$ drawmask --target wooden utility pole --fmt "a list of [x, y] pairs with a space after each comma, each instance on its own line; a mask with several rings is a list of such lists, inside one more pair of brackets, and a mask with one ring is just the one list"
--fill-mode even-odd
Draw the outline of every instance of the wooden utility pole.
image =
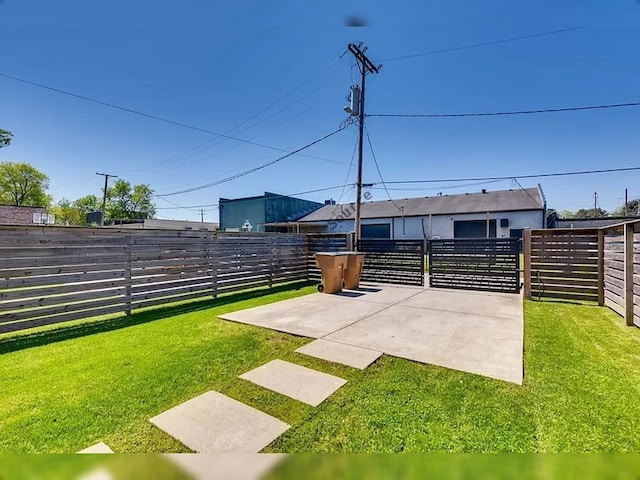
[[594, 201], [593, 216], [594, 218], [597, 217], [597, 192], [594, 192]]
[[105, 215], [106, 203], [108, 183], [109, 178], [119, 178], [115, 175], [109, 174], [96, 172], [96, 175], [104, 176], [105, 181], [104, 186], [103, 198], [101, 216], [101, 226], [104, 226], [105, 222]]
[[349, 44], [348, 49], [354, 56], [360, 68], [361, 78], [359, 108], [358, 112], [359, 128], [358, 161], [356, 192], [356, 202], [355, 223], [354, 227], [355, 231], [355, 239], [356, 243], [360, 239], [362, 182], [363, 156], [364, 125], [365, 117], [365, 82], [367, 73], [378, 73], [381, 66], [375, 66], [364, 53], [367, 48], [362, 49], [361, 45]]
[[200, 210], [201, 222], [202, 224], [204, 221], [204, 209], [201, 208]]
[[624, 211], [624, 216], [626, 217], [628, 214], [628, 190], [629, 189], [625, 188], [625, 192]]

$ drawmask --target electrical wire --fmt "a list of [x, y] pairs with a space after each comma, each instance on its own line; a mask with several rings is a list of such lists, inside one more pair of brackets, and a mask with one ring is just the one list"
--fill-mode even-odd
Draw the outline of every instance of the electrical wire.
[[432, 187], [416, 188], [408, 188], [380, 187], [372, 187], [373, 189], [382, 190], [386, 189], [390, 191], [427, 191], [444, 190], [448, 190], [468, 187], [473, 186], [483, 185], [496, 183], [505, 181], [501, 179], [499, 180], [494, 180], [490, 181], [469, 183], [460, 185], [452, 185]]
[[346, 128], [342, 126], [332, 132], [318, 139], [280, 157], [264, 164], [216, 181], [178, 191], [160, 195], [154, 195], [160, 197], [172, 196], [196, 191], [208, 188], [222, 184], [250, 174], [279, 162], [331, 137], [338, 133]]
[[391, 117], [414, 118], [446, 118], [469, 117], [503, 116], [524, 115], [534, 114], [555, 113], [607, 109], [630, 107], [635, 107], [640, 106], [640, 102], [626, 102], [628, 103], [609, 104], [571, 107], [542, 109], [515, 111], [487, 112], [462, 113], [446, 114], [367, 114], [366, 117]]
[[[219, 203], [210, 204], [194, 205], [182, 206], [175, 203], [165, 198], [159, 197], [175, 206], [169, 207], [155, 207], [156, 210], [168, 210], [185, 209], [194, 211], [199, 212], [201, 208], [208, 207], [214, 207], [204, 211], [215, 210], [219, 205]], [[327, 187], [310, 190], [299, 192], [284, 194], [284, 196], [292, 196], [328, 191], [343, 188], [342, 184], [337, 186]]]
[[187, 206], [183, 206], [176, 203], [168, 199], [161, 197], [157, 197], [168, 203], [174, 206], [172, 207], [156, 207], [156, 209], [168, 210], [169, 209], [182, 209], [194, 211], [199, 212], [199, 208], [201, 208], [205, 206], [211, 206], [216, 205], [217, 207], [217, 204], [205, 205]]
[[446, 49], [436, 50], [419, 53], [387, 58], [378, 61], [386, 62], [431, 55], [480, 47], [488, 46], [534, 38], [558, 34], [582, 29], [585, 27], [579, 26], [570, 28], [543, 32], [529, 35], [514, 37], [498, 40], [455, 47]]
[[[513, 181], [520, 189], [523, 192], [535, 203], [533, 204], [538, 204], [538, 200], [535, 199], [528, 191], [528, 190], [523, 187], [517, 179], [514, 176]], [[542, 200], [544, 199], [539, 199]]]
[[[354, 184], [349, 184], [349, 179], [354, 162], [358, 144], [358, 140], [356, 137], [356, 141], [352, 153], [351, 159], [346, 177], [345, 176], [345, 181], [342, 187], [340, 195], [332, 211], [331, 217], [334, 217], [337, 209], [338, 209], [345, 194], [351, 191]], [[348, 185], [352, 185], [350, 189], [346, 191], [345, 190]]]
[[577, 171], [569, 172], [564, 172], [537, 174], [488, 177], [462, 178], [444, 179], [422, 180], [390, 181], [384, 182], [387, 184], [410, 184], [433, 183], [470, 181], [510, 180], [516, 178], [520, 179], [567, 176], [607, 173], [631, 171], [636, 171], [640, 170], [640, 167], [628, 167], [624, 168], [606, 169]]
[[[131, 173], [139, 173], [144, 171], [153, 170], [155, 174], [182, 168], [180, 165], [159, 170], [157, 168], [180, 162], [196, 155], [203, 153], [207, 150], [218, 146], [228, 141], [228, 139], [213, 138], [202, 144], [188, 151], [165, 160], [153, 163], [146, 166], [131, 171]], [[268, 116], [240, 130], [237, 130], [240, 126], [244, 125], [246, 121], [240, 123], [231, 129], [224, 132], [225, 134], [229, 134], [237, 129], [234, 135], [239, 135], [260, 125], [287, 110], [318, 91], [313, 91], [290, 103]], [[216, 157], [227, 152], [241, 147], [246, 144], [240, 143], [236, 143], [230, 147], [214, 153], [206, 154], [200, 158], [191, 161], [190, 166], [208, 159]], [[247, 140], [251, 141], [293, 120], [289, 119], [274, 127], [249, 138]], [[319, 157], [307, 156], [315, 159], [332, 163], [345, 163]], [[302, 114], [297, 114], [293, 117], [294, 119]], [[270, 105], [273, 106], [278, 102], [275, 102]], [[265, 108], [261, 113], [267, 110]], [[250, 118], [254, 118], [258, 115], [256, 115]]]
[[389, 199], [392, 203], [398, 210], [403, 211], [403, 208], [397, 205], [391, 196], [387, 188], [382, 175], [372, 144], [368, 130], [365, 125], [365, 132], [372, 156], [375, 165], [382, 184], [387, 195]]
[[173, 125], [231, 140], [271, 150], [288, 153], [287, 150], [272, 146], [240, 138], [181, 122], [162, 117], [126, 107], [85, 96], [21, 78], [15, 76], [0, 72], [0, 76], [5, 78], [58, 93], [94, 103], [125, 112]]
[[339, 199], [337, 203], [340, 203], [344, 195], [346, 186], [348, 185], [349, 179], [354, 162], [358, 144], [358, 140], [356, 139], [353, 150], [347, 174], [345, 178], [345, 179]]

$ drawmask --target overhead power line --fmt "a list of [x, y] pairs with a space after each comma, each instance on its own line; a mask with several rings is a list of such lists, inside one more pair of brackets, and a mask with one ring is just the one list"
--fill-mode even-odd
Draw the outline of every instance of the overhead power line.
[[[56, 88], [0, 72], [0, 77], [7, 78], [19, 82], [87, 101], [129, 113], [173, 125], [196, 131], [247, 144], [280, 152], [288, 152], [287, 150], [272, 146], [240, 138], [192, 125], [162, 117], [97, 99]], [[314, 157], [316, 160], [321, 158]], [[328, 160], [332, 162], [336, 161]]]
[[[225, 135], [229, 135], [243, 126], [269, 110], [273, 107], [287, 98], [307, 84], [322, 74], [326, 68], [330, 67], [340, 60], [346, 52], [345, 51], [322, 69], [310, 76], [283, 95], [253, 115], [224, 132]], [[202, 152], [207, 149], [221, 144], [229, 139], [224, 138], [213, 138], [190, 149], [182, 153], [173, 156], [167, 159], [150, 163], [132, 171], [133, 172], [145, 171], [182, 160]], [[289, 104], [263, 119], [252, 124], [236, 132], [236, 135], [253, 128], [263, 123], [293, 106], [298, 104], [300, 100], [304, 99], [315, 92], [311, 92], [303, 97]], [[252, 140], [265, 133], [265, 132], [248, 139]], [[223, 150], [217, 154], [223, 153], [227, 150]]]
[[[168, 210], [185, 209], [190, 210], [203, 208], [206, 207], [218, 207], [219, 203], [210, 204], [194, 205], [181, 206], [165, 198], [161, 197], [160, 198], [170, 203], [175, 206], [169, 207], [156, 207], [156, 210]], [[327, 191], [339, 189], [343, 188], [343, 185], [337, 185], [335, 186], [327, 187], [310, 190], [300, 192], [288, 193], [282, 195], [286, 196], [293, 196]], [[200, 210], [193, 210], [198, 211]]]
[[583, 106], [558, 108], [554, 108], [514, 111], [488, 112], [459, 113], [443, 114], [368, 114], [367, 117], [390, 117], [423, 118], [445, 118], [468, 117], [502, 116], [553, 113], [592, 110], [620, 108], [627, 107], [636, 107], [640, 106], [640, 102], [623, 103]]
[[382, 175], [372, 144], [368, 130], [366, 130], [367, 139], [374, 162], [380, 179], [386, 193], [389, 199], [392, 203], [399, 211], [403, 209], [397, 205], [391, 196]]
[[538, 178], [549, 177], [570, 176], [592, 174], [632, 171], [636, 171], [640, 170], [640, 167], [628, 167], [624, 168], [591, 170], [578, 171], [537, 174], [484, 177], [443, 179], [421, 180], [391, 181], [384, 182], [387, 184], [410, 184], [431, 183], [450, 182], [473, 181], [509, 180], [513, 179]]
[[345, 125], [322, 137], [295, 150], [264, 164], [216, 181], [201, 185], [165, 194], [155, 195], [157, 197], [164, 197], [177, 195], [196, 191], [208, 188], [222, 184], [250, 174], [279, 162], [331, 137], [336, 134], [345, 129], [347, 125]]
[[462, 50], [512, 42], [539, 37], [559, 34], [582, 29], [582, 26], [578, 26], [570, 28], [543, 32], [529, 35], [507, 38], [499, 40], [485, 42], [438, 50], [435, 50], [401, 56], [386, 58], [378, 61], [386, 62], [431, 55]]

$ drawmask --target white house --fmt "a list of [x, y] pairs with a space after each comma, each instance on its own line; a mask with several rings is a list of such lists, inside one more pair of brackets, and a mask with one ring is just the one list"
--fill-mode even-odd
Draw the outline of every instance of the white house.
[[[361, 213], [361, 238], [423, 239], [442, 238], [515, 237], [520, 238], [524, 228], [544, 228], [546, 219], [546, 203], [542, 189], [538, 188], [515, 189], [451, 195], [444, 195], [394, 200], [363, 202]], [[330, 233], [354, 232], [355, 203], [338, 205], [326, 205], [298, 220], [301, 230], [315, 229]]]

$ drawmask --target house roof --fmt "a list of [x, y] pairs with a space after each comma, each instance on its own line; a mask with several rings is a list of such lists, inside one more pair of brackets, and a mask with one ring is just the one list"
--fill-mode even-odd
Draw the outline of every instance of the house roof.
[[[436, 215], [476, 213], [511, 211], [544, 210], [544, 201], [539, 188], [528, 188], [526, 189], [505, 190], [482, 193], [474, 193], [425, 197], [403, 199], [366, 202], [362, 203], [361, 218], [386, 218], [390, 217]], [[347, 211], [348, 203], [344, 205], [327, 205], [300, 219], [300, 222], [330, 221], [340, 214], [341, 206]], [[353, 218], [354, 212], [346, 217]]]

